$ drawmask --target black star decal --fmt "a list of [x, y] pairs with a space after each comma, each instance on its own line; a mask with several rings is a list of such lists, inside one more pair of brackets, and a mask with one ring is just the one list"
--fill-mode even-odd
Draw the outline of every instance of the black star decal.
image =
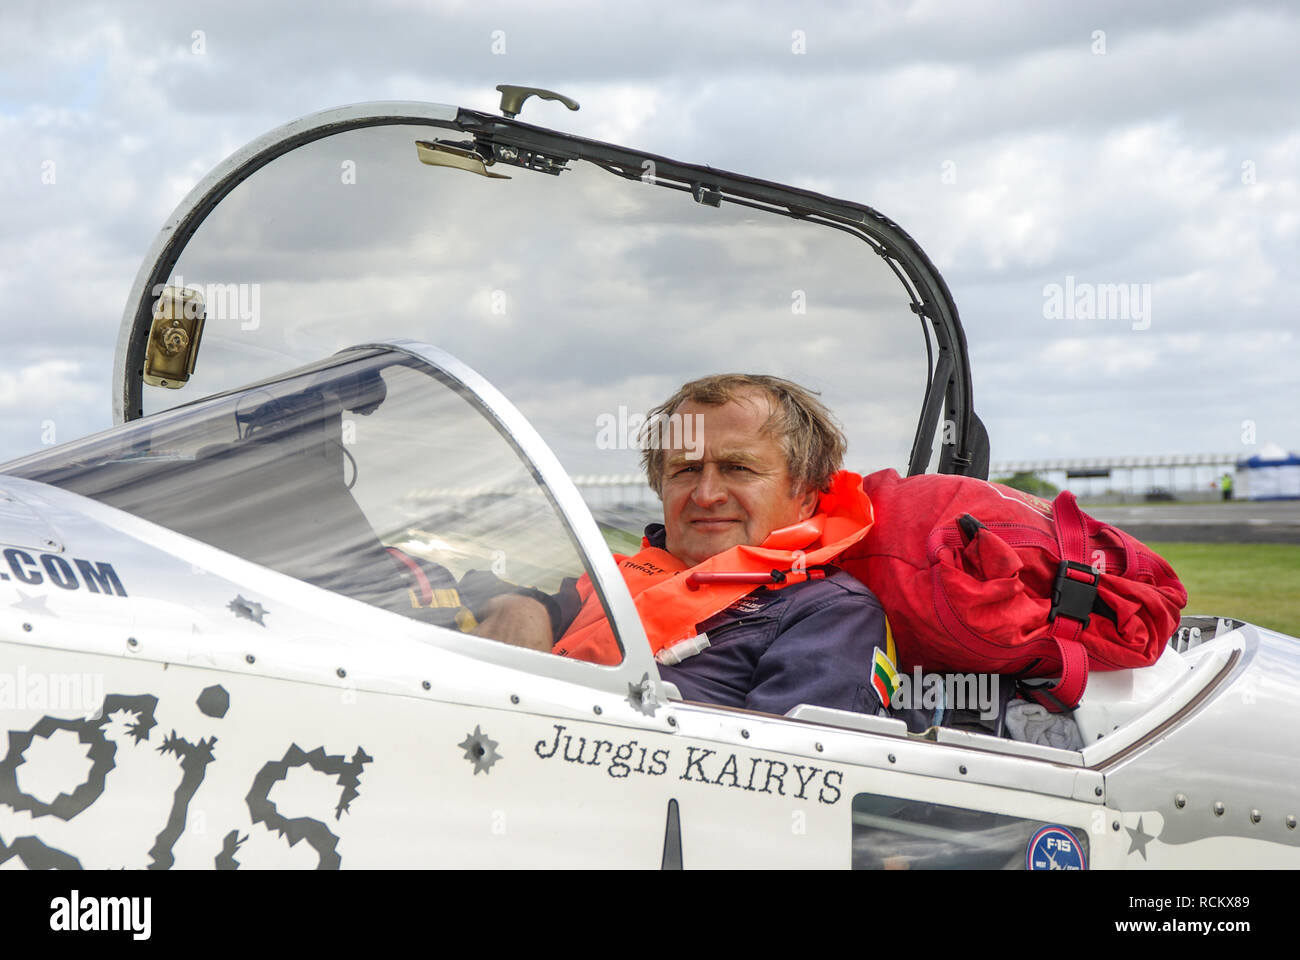
[[647, 673], [643, 673], [642, 679], [637, 683], [629, 683], [627, 702], [635, 709], [649, 716], [653, 716], [660, 705], [654, 697], [652, 686]]
[[1136, 851], [1140, 853], [1144, 861], [1148, 859], [1145, 850], [1146, 844], [1156, 837], [1144, 832], [1142, 816], [1140, 817], [1136, 829], [1125, 827], [1130, 836], [1131, 843], [1127, 853], [1130, 854]]
[[474, 774], [481, 772], [490, 772], [490, 769], [501, 756], [496, 749], [498, 742], [491, 739], [481, 731], [480, 725], [476, 725], [474, 732], [468, 735], [458, 746], [465, 750], [464, 757], [474, 763]]
[[268, 612], [260, 603], [247, 600], [240, 595], [227, 604], [228, 609], [232, 610], [237, 617], [247, 619], [260, 625], [265, 626], [263, 618]]

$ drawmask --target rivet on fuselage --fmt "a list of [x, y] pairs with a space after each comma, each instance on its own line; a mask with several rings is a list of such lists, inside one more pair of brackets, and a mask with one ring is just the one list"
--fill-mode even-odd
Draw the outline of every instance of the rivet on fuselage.
[[1250, 814], [1250, 818], [1253, 823], [1259, 823], [1262, 818], [1260, 811], [1257, 809], [1252, 809]]
[[1222, 816], [1225, 811], [1225, 807], [1222, 802], [1216, 801], [1213, 806], [1213, 811], [1216, 816]]
[[1176, 808], [1182, 809], [1186, 806], [1187, 800], [1186, 796], [1180, 793], [1176, 795], [1174, 801]]

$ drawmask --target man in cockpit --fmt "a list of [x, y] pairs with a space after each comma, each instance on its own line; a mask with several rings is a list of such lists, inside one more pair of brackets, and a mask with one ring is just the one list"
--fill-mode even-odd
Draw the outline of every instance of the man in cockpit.
[[[662, 678], [675, 684], [686, 699], [782, 714], [801, 702], [867, 713], [885, 712], [895, 676], [882, 605], [866, 586], [831, 562], [868, 532], [873, 512], [858, 475], [841, 470], [846, 441], [830, 413], [812, 393], [786, 380], [768, 376], [718, 375], [689, 382], [646, 418], [659, 435], [643, 438], [643, 462], [649, 483], [663, 501], [663, 523], [648, 526], [640, 553], [616, 558], [638, 608]], [[566, 582], [554, 597], [526, 589], [501, 595], [485, 604], [477, 633], [497, 640], [598, 663], [618, 663], [622, 658], [598, 596], [586, 576]]]

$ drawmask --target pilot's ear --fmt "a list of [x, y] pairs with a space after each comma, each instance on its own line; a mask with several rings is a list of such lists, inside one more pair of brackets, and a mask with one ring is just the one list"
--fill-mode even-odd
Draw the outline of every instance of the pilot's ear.
[[816, 511], [819, 500], [819, 492], [814, 488], [810, 488], [804, 495], [800, 505], [800, 520], [806, 520], [812, 517]]

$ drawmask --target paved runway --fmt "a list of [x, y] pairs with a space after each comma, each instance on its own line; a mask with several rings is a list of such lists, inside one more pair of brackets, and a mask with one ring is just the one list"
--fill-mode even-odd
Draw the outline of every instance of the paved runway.
[[1205, 504], [1154, 504], [1084, 507], [1085, 511], [1099, 519], [1112, 523], [1143, 541], [1269, 543], [1300, 544], [1300, 501], [1236, 501]]
[[[1300, 544], [1300, 501], [1234, 501], [1202, 504], [1161, 503], [1119, 506], [1109, 505], [1090, 507], [1084, 503], [1084, 510], [1101, 520], [1114, 524], [1142, 541], [1167, 542], [1256, 543]], [[622, 529], [639, 532], [644, 524], [662, 519], [658, 511], [645, 507], [595, 508], [596, 519]]]

